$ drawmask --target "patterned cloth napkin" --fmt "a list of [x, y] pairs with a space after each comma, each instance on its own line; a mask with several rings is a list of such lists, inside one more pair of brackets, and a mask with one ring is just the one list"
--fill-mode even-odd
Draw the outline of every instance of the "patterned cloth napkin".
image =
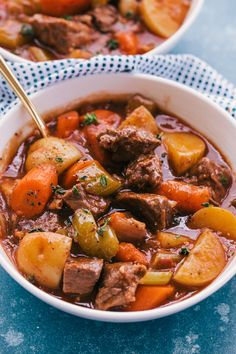
[[[75, 77], [104, 73], [135, 72], [153, 75], [173, 80], [193, 88], [201, 92], [220, 105], [234, 117], [236, 117], [236, 88], [208, 65], [199, 59], [191, 55], [160, 55], [158, 56], [100, 56], [84, 61], [74, 59], [37, 63], [8, 63], [15, 74], [23, 86], [29, 94], [33, 93], [52, 85], [57, 82], [69, 79]], [[18, 100], [3, 78], [0, 78], [0, 117], [2, 118], [5, 112], [18, 102]]]

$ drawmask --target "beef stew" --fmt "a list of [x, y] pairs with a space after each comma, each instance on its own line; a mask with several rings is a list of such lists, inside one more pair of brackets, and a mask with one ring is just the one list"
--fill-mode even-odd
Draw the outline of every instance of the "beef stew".
[[74, 111], [67, 112], [51, 120], [48, 125], [51, 137], [41, 139], [37, 130], [21, 144], [13, 160], [1, 175], [0, 196], [0, 228], [1, 242], [6, 252], [26, 279], [45, 291], [64, 300], [78, 305], [101, 310], [122, 311], [141, 311], [167, 305], [194, 295], [212, 282], [223, 270], [234, 254], [236, 245], [236, 217], [232, 199], [235, 191], [234, 173], [218, 149], [206, 138], [176, 117], [163, 112], [148, 98], [136, 95], [127, 97], [80, 104]]
[[2, 0], [0, 4], [0, 46], [11, 51], [15, 54], [32, 61], [42, 61], [67, 58], [79, 58], [86, 59], [99, 54], [143, 54], [153, 49], [176, 32], [183, 22], [190, 7], [190, 0], [121, 0], [117, 1], [99, 0], [79, 0], [75, 1], [67, 0]]

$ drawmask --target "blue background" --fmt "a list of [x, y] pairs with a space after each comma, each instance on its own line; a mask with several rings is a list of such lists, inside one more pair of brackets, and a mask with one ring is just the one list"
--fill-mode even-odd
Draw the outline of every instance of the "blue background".
[[[236, 324], [234, 320], [236, 316], [236, 278], [232, 280], [222, 289], [210, 298], [198, 305], [179, 314], [163, 319], [144, 323], [132, 324], [113, 324], [94, 322], [77, 318], [63, 313], [52, 308], [41, 302], [22, 289], [0, 268], [0, 354], [15, 353], [25, 354], [32, 353], [79, 353], [122, 353], [126, 354], [153, 353], [165, 354], [236, 353]], [[189, 53], [199, 56], [213, 66], [228, 79], [236, 84], [236, 0], [206, 0], [204, 7], [197, 21], [173, 52], [178, 53]]]

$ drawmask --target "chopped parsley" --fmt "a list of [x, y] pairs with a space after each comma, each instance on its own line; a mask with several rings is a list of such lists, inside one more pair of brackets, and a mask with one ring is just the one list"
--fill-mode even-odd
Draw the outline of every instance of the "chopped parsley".
[[102, 187], [106, 187], [108, 183], [107, 178], [105, 175], [101, 175], [100, 180], [100, 184]]
[[84, 118], [84, 121], [80, 124], [83, 126], [88, 126], [92, 124], [98, 124], [98, 122], [96, 114], [93, 112], [91, 113], [87, 113]]
[[73, 186], [72, 191], [74, 195], [79, 196], [80, 196], [80, 193], [78, 188], [75, 184], [75, 186]]
[[30, 282], [30, 283], [35, 284], [35, 277], [32, 275], [28, 275], [26, 279]]
[[181, 255], [187, 256], [190, 252], [188, 248], [186, 247], [182, 247], [179, 253]]
[[59, 163], [63, 163], [63, 161], [64, 161], [62, 157], [57, 156], [55, 159], [55, 161]]
[[161, 140], [162, 136], [163, 136], [163, 132], [159, 133], [161, 134], [157, 134], [156, 138], [159, 140]]
[[98, 228], [97, 231], [97, 232], [99, 236], [103, 236], [104, 232], [105, 232], [110, 221], [110, 218], [106, 218], [105, 220], [104, 218], [104, 222], [103, 225]]
[[39, 232], [43, 232], [45, 231], [41, 228], [33, 228], [35, 229], [31, 229], [31, 230], [27, 232], [30, 233]]
[[119, 48], [119, 44], [118, 40], [114, 39], [111, 39], [107, 41], [106, 45], [109, 50], [115, 50], [115, 49]]
[[82, 176], [78, 179], [81, 181], [85, 181], [88, 177], [85, 175], [83, 176]]
[[210, 203], [209, 202], [206, 202], [201, 204], [203, 207], [210, 207]]
[[221, 176], [220, 174], [220, 181], [223, 186], [226, 187], [229, 185], [229, 178], [226, 176], [222, 174]]
[[132, 12], [128, 11], [125, 15], [126, 18], [128, 19], [132, 19], [134, 16]]
[[69, 15], [67, 15], [63, 17], [64, 19], [69, 21], [73, 19], [73, 17]]
[[51, 187], [54, 194], [63, 195], [65, 194], [66, 190], [64, 189], [59, 185], [56, 186], [52, 185]]
[[32, 38], [34, 37], [34, 29], [32, 25], [28, 24], [23, 24], [20, 31], [20, 34], [25, 37]]

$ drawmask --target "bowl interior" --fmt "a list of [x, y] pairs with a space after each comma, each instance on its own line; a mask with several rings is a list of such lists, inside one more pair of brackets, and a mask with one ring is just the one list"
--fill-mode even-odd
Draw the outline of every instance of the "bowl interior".
[[[156, 101], [161, 108], [180, 117], [185, 121], [212, 141], [220, 150], [231, 164], [232, 168], [236, 171], [236, 142], [235, 138], [236, 130], [236, 125], [233, 119], [222, 109], [212, 103], [202, 95], [184, 86], [171, 81], [141, 74], [103, 74], [71, 79], [57, 84], [31, 96], [33, 101], [43, 115], [63, 109], [65, 110], [75, 103], [88, 97], [102, 96], [106, 98], [110, 95], [121, 95], [133, 93], [138, 93]], [[148, 311], [127, 313], [107, 312], [84, 308], [62, 301], [38, 289], [21, 276], [4, 251], [0, 246], [0, 263], [11, 276], [26, 289], [42, 300], [62, 310], [75, 315], [92, 319], [115, 322], [122, 322], [143, 321], [163, 317], [182, 310], [199, 302], [217, 290], [231, 278], [236, 273], [236, 258], [234, 257], [219, 277], [206, 288], [194, 296], [177, 303]], [[9, 111], [0, 123], [1, 134], [0, 147], [0, 157], [6, 146], [15, 133], [24, 128], [24, 136], [29, 132], [29, 116], [20, 104]]]

